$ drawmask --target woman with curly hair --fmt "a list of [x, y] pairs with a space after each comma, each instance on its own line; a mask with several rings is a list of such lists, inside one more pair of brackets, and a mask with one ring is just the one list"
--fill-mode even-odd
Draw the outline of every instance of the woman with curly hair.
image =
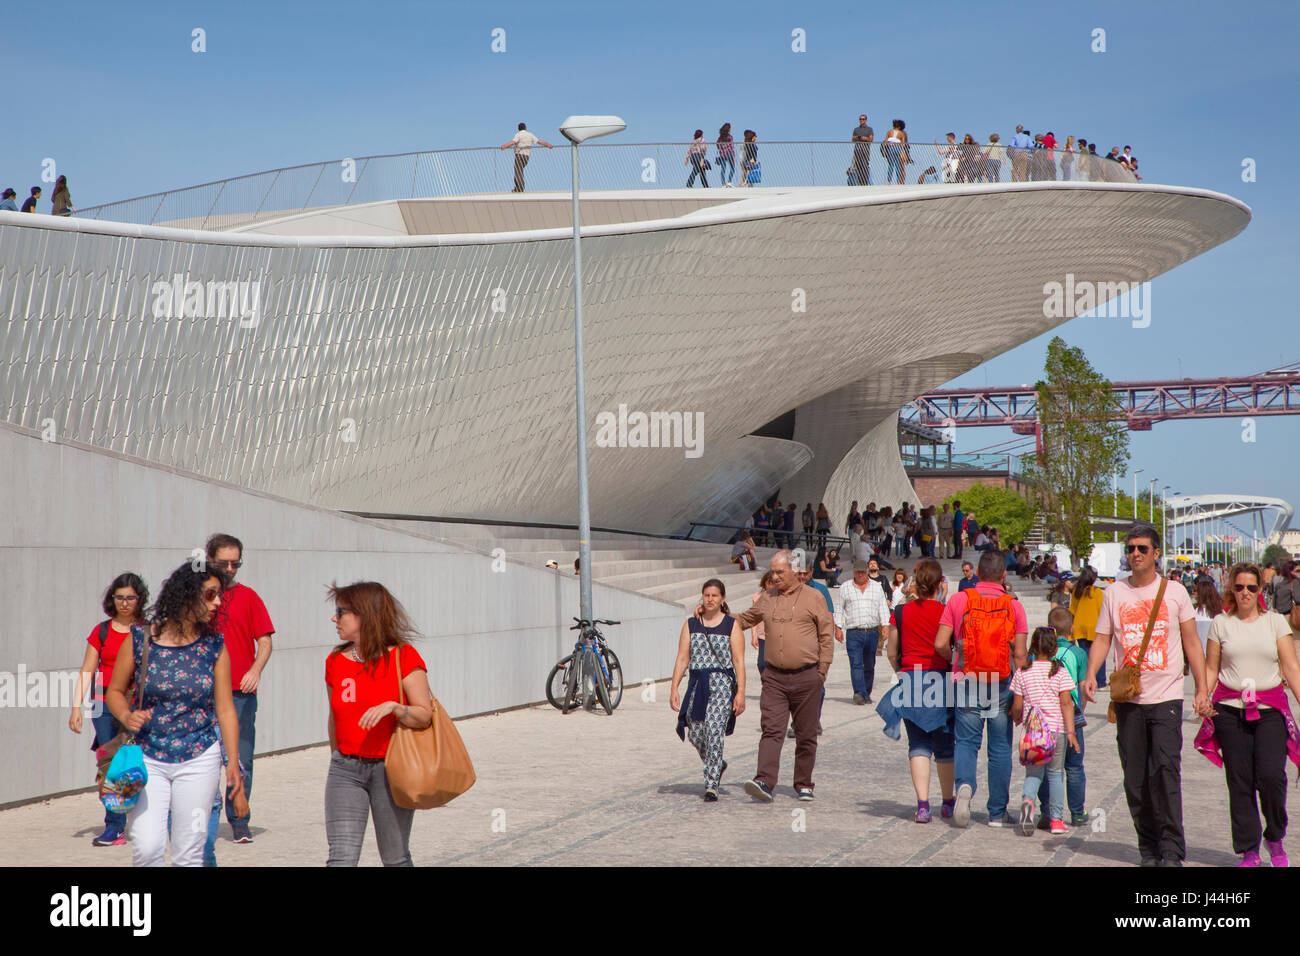
[[[175, 570], [163, 584], [151, 614], [151, 626], [131, 625], [131, 641], [122, 641], [106, 698], [111, 713], [142, 749], [148, 780], [131, 814], [133, 866], [163, 866], [170, 828], [172, 866], [201, 866], [208, 817], [220, 781], [223, 753], [238, 754], [238, 724], [232, 698], [230, 660], [221, 634], [212, 627], [224, 584], [220, 573], [206, 566], [196, 570], [189, 561]], [[227, 793], [237, 804], [243, 800], [243, 786], [236, 761], [226, 767]], [[140, 710], [133, 709], [137, 696], [126, 697], [134, 677], [143, 688]]]
[[[150, 592], [141, 577], [131, 571], [117, 575], [104, 593], [101, 605], [107, 619], [98, 623], [86, 638], [87, 646], [77, 683], [68, 728], [80, 735], [83, 725], [83, 709], [81, 705], [87, 690], [93, 689], [96, 703], [92, 722], [93, 732], [91, 751], [108, 744], [122, 729], [104, 705], [104, 691], [110, 684], [116, 658], [124, 640], [131, 632], [132, 626], [142, 624]], [[125, 844], [126, 815], [118, 812], [105, 810], [105, 830], [91, 841], [95, 847]]]
[[[357, 866], [368, 819], [372, 817], [380, 856], [384, 866], [413, 866], [409, 851], [409, 837], [415, 811], [395, 805], [384, 769], [389, 743], [398, 723], [417, 731], [431, 726], [433, 712], [425, 662], [409, 641], [417, 634], [401, 604], [378, 582], [358, 582], [348, 586], [331, 586], [328, 593], [336, 606], [333, 619], [340, 642], [327, 658], [325, 674], [330, 706], [328, 732], [331, 754], [325, 790], [325, 820], [329, 854], [326, 866]], [[399, 702], [399, 681], [407, 703]]]

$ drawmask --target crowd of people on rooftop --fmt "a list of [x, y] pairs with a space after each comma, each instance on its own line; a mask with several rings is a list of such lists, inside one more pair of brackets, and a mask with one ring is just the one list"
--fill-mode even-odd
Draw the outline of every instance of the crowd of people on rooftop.
[[[17, 193], [13, 187], [6, 187], [0, 194], [0, 210], [30, 213], [40, 212], [37, 207], [43, 192], [42, 187], [38, 185], [31, 187], [29, 196], [25, 199], [20, 208], [16, 201]], [[70, 216], [76, 211], [72, 203], [65, 175], [60, 175], [55, 182], [55, 187], [50, 199], [51, 205], [49, 213], [60, 216]]]

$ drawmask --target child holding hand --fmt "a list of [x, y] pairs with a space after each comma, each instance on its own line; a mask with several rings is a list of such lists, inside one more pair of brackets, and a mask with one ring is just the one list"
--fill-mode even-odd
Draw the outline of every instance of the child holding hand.
[[1026, 755], [1023, 741], [1021, 759], [1026, 768], [1019, 828], [1024, 836], [1033, 836], [1035, 800], [1046, 773], [1049, 797], [1047, 810], [1052, 834], [1063, 834], [1069, 831], [1063, 819], [1065, 790], [1064, 767], [1067, 754], [1067, 743], [1077, 751], [1079, 746], [1074, 727], [1074, 707], [1071, 694], [1076, 685], [1061, 661], [1055, 658], [1057, 650], [1057, 636], [1054, 627], [1039, 627], [1033, 633], [1030, 644], [1031, 662], [1013, 673], [1010, 687], [1013, 693], [1009, 716], [1018, 724], [1025, 722], [1027, 731], [1045, 731], [1047, 741], [1055, 744], [1049, 759], [1038, 761], [1039, 754]]

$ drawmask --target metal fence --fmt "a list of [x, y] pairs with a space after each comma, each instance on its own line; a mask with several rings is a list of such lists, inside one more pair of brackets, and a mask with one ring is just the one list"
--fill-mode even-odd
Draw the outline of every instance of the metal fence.
[[[901, 147], [879, 142], [864, 146], [841, 142], [736, 142], [730, 156], [720, 153], [718, 144], [709, 144], [700, 164], [691, 159], [689, 143], [631, 144], [591, 144], [581, 148], [581, 187], [590, 190], [648, 190], [694, 186], [722, 187], [873, 186], [894, 184], [1063, 180], [1136, 183], [1135, 175], [1119, 163], [1099, 156], [1088, 158], [1061, 150], [1015, 150], [1005, 146], [915, 143]], [[79, 217], [149, 225], [166, 224], [190, 228], [229, 229], [322, 207], [353, 205], [388, 200], [506, 192], [515, 188], [516, 162], [513, 150], [468, 148], [353, 158], [277, 169], [81, 209]], [[522, 175], [528, 191], [570, 191], [570, 147], [566, 143], [550, 149], [534, 145]]]

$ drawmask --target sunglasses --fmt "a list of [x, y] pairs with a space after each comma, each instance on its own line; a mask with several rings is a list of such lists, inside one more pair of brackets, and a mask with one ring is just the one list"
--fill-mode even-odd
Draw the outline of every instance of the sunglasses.
[[237, 560], [233, 561], [229, 560], [216, 560], [210, 563], [212, 563], [219, 567], [232, 570], [239, 570], [242, 566], [242, 560]]
[[215, 600], [221, 593], [221, 588], [206, 588], [201, 593], [203, 600], [209, 602]]
[[1151, 546], [1145, 545], [1135, 545], [1131, 544], [1126, 546], [1126, 553], [1131, 554], [1135, 552], [1143, 554], [1146, 554], [1152, 550]]
[[1259, 592], [1259, 586], [1255, 585], [1235, 584], [1233, 590], [1239, 592], [1244, 591], [1248, 591], [1253, 594]]
[[340, 618], [344, 615], [350, 613], [354, 613], [351, 608], [340, 606], [335, 606], [335, 616]]

